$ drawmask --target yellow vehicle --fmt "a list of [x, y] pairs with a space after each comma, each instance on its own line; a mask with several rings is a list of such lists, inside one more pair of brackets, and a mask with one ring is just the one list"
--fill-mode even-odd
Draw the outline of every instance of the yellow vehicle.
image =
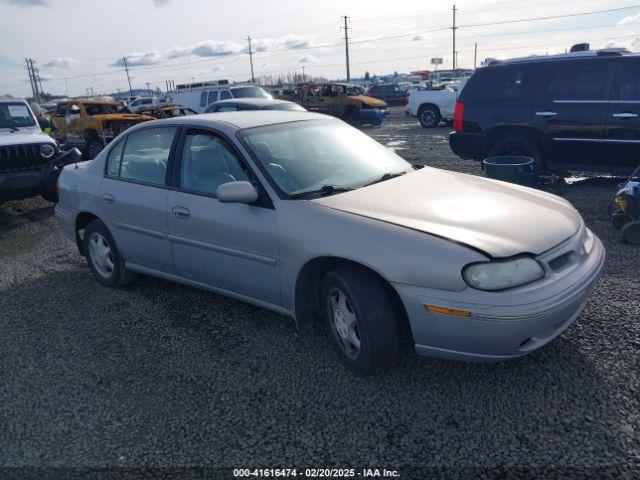
[[135, 124], [146, 121], [154, 120], [154, 117], [134, 114], [119, 113], [119, 109], [124, 105], [120, 102], [100, 100], [79, 99], [61, 102], [57, 104], [53, 117], [57, 130], [55, 135], [58, 142], [66, 148], [76, 147], [80, 149], [88, 159], [93, 159], [106, 145], [123, 131]]
[[137, 114], [151, 116], [157, 119], [171, 118], [190, 115], [194, 115], [199, 113], [190, 108], [180, 105], [170, 104], [172, 105], [159, 105], [139, 110]]
[[389, 112], [387, 104], [381, 100], [365, 95], [360, 87], [341, 83], [325, 83], [308, 87], [302, 97], [301, 105], [308, 110], [328, 114], [340, 118], [353, 125], [362, 125], [367, 124], [380, 125]]

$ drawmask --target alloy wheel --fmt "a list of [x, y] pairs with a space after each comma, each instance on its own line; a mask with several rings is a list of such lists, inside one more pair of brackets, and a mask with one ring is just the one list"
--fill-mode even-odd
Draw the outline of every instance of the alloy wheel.
[[99, 233], [95, 232], [91, 234], [89, 241], [90, 256], [92, 264], [98, 273], [105, 278], [111, 277], [115, 268], [115, 264], [111, 247], [109, 243], [105, 237]]
[[361, 343], [359, 327], [357, 317], [351, 303], [345, 294], [339, 288], [333, 288], [329, 294], [329, 306], [331, 318], [331, 326], [333, 331], [343, 352], [350, 358], [355, 359], [360, 355]]

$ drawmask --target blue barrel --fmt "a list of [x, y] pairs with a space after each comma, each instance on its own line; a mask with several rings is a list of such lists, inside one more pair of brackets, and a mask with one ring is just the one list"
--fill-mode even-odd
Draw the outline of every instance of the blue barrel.
[[499, 156], [485, 159], [483, 163], [485, 175], [489, 178], [517, 184], [525, 186], [529, 186], [533, 185], [535, 178], [535, 172], [534, 161], [531, 157], [517, 156]]

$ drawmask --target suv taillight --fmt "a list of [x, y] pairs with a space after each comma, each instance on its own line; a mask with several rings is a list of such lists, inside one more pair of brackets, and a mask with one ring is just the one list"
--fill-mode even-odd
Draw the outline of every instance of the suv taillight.
[[455, 133], [459, 133], [463, 131], [463, 121], [464, 107], [464, 103], [460, 102], [456, 102], [455, 107], [453, 118], [453, 125]]

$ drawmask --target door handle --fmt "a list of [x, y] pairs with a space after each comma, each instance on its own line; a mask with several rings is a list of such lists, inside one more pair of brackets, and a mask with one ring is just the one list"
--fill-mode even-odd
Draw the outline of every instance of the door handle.
[[536, 112], [536, 116], [545, 117], [550, 117], [557, 116], [557, 113], [552, 111], [543, 111], [539, 112]]
[[102, 199], [104, 203], [109, 204], [113, 204], [115, 201], [115, 197], [112, 195], [107, 193], [102, 195]]
[[188, 209], [184, 207], [177, 206], [172, 208], [172, 210], [175, 217], [179, 219], [186, 219], [190, 218], [191, 214], [189, 210]]
[[628, 112], [620, 112], [622, 113], [617, 113], [613, 114], [613, 118], [637, 118], [638, 116], [639, 115], [634, 113]]

